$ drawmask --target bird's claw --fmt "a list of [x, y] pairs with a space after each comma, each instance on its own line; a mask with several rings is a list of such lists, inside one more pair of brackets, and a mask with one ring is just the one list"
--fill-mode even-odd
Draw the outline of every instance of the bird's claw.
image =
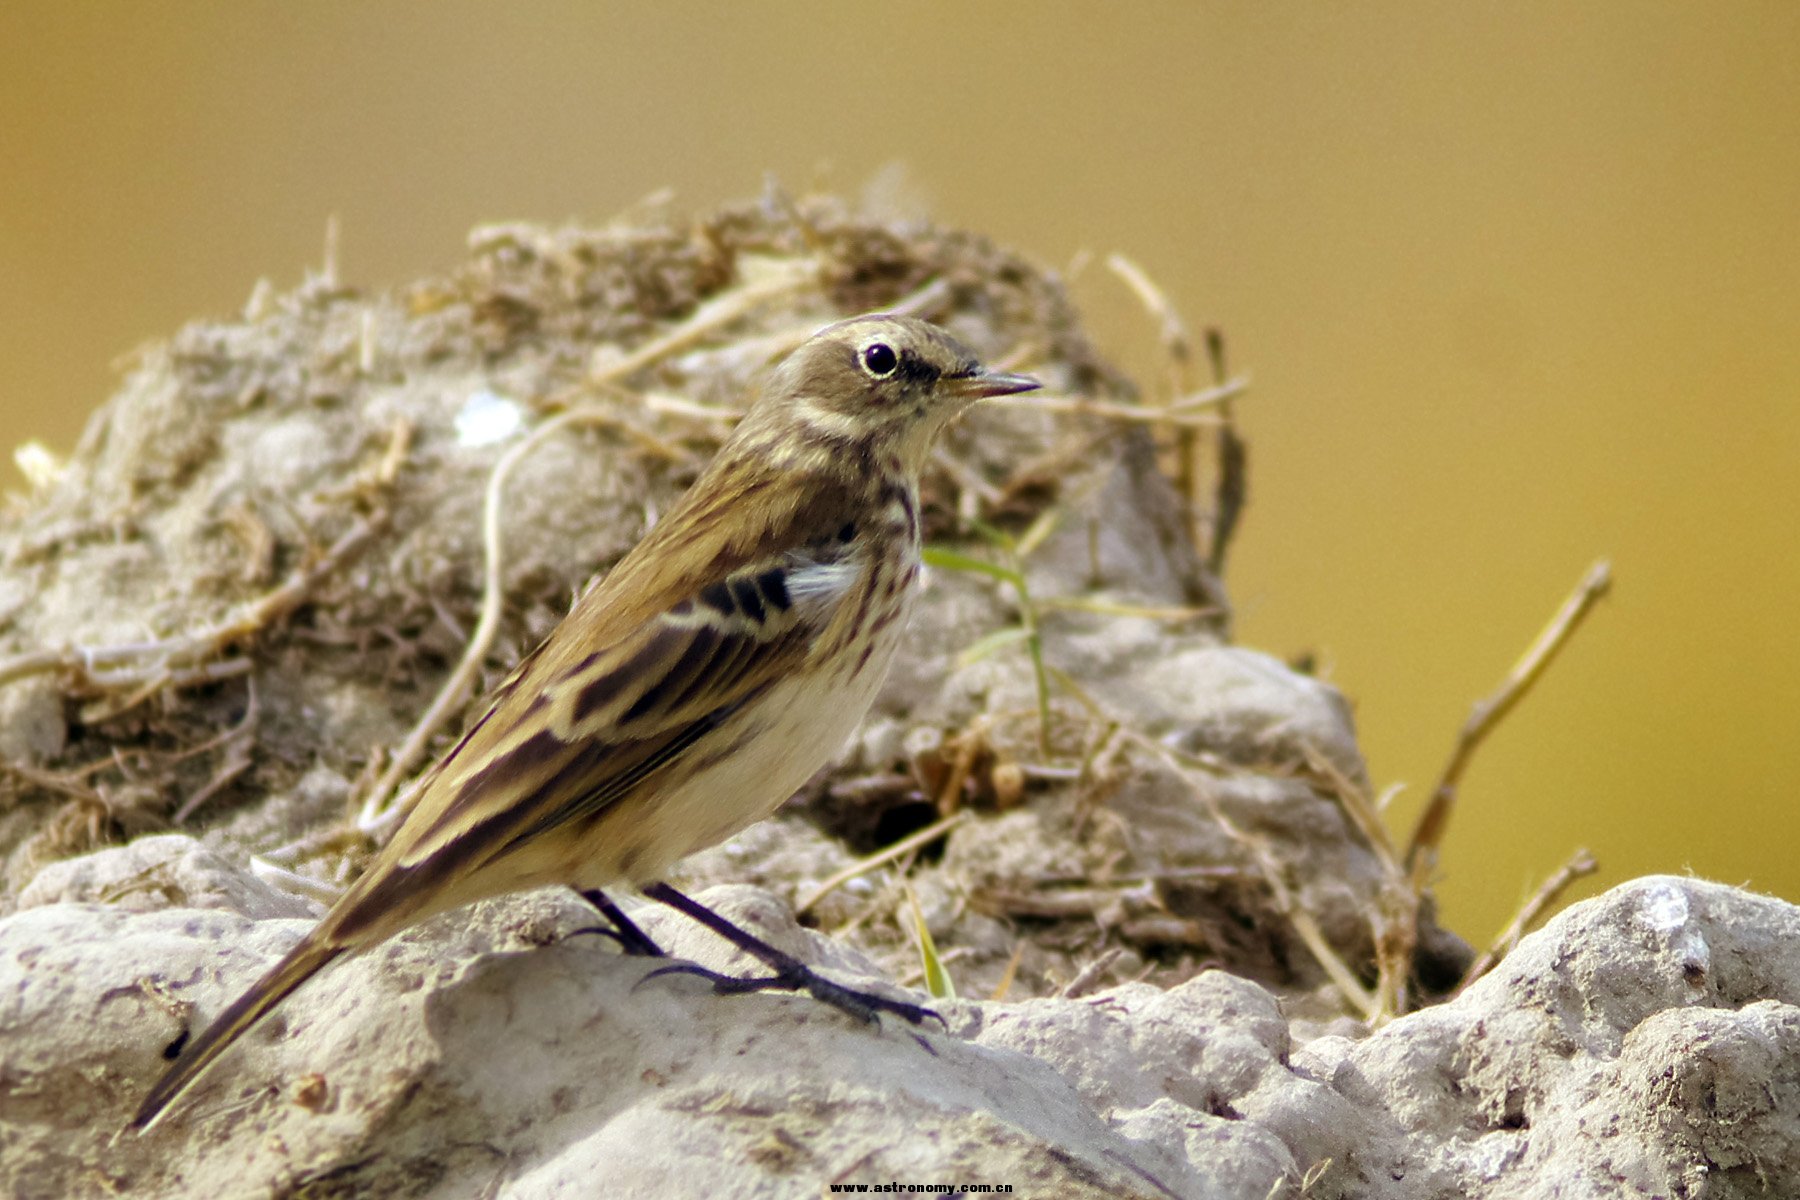
[[636, 957], [666, 957], [666, 952], [647, 938], [631, 936], [618, 929], [599, 925], [579, 927], [569, 932], [564, 937], [569, 938], [585, 935], [596, 935], [609, 938], [617, 944], [624, 955]]

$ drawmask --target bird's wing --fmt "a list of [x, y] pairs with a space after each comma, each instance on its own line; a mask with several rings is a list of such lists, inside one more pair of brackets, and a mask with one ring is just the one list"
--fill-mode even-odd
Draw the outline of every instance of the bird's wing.
[[560, 825], [592, 816], [673, 764], [725, 719], [801, 666], [821, 634], [832, 625], [863, 567], [850, 530], [841, 525], [841, 506], [813, 492], [809, 502], [778, 509], [749, 550], [725, 543], [715, 531], [743, 526], [680, 507], [577, 606], [551, 636], [501, 685], [486, 712], [424, 782], [403, 825], [343, 904], [328, 917], [335, 941], [361, 941], [357, 927], [394, 926], [474, 897], [458, 885], [486, 863]]

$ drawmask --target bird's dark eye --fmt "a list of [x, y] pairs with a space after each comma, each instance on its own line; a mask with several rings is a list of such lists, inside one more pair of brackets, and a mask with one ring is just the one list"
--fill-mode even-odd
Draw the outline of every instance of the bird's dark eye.
[[876, 342], [864, 348], [861, 357], [863, 366], [866, 372], [875, 378], [884, 378], [892, 374], [898, 367], [898, 356], [894, 349], [886, 343]]

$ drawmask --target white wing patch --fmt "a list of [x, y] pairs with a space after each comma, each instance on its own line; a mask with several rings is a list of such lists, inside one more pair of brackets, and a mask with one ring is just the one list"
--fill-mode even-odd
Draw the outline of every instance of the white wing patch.
[[785, 584], [788, 595], [797, 606], [813, 610], [832, 607], [853, 586], [863, 568], [857, 557], [853, 556], [831, 562], [802, 561], [785, 575]]

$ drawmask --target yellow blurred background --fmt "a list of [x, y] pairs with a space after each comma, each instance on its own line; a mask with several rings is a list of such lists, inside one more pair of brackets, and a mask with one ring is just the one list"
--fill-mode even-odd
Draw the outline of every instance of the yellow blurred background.
[[[339, 217], [345, 282], [377, 287], [454, 264], [470, 226], [503, 218], [602, 220], [666, 185], [692, 210], [757, 193], [769, 171], [788, 185], [897, 195], [1063, 269], [1084, 253], [1127, 252], [1154, 275], [1195, 325], [1218, 323], [1255, 386], [1243, 416], [1252, 447], [1252, 500], [1229, 575], [1244, 641], [1284, 656], [1310, 649], [1355, 702], [1374, 778], [1409, 784], [1390, 811], [1406, 830], [1472, 701], [1490, 690], [1596, 556], [1613, 559], [1617, 587], [1545, 681], [1476, 758], [1445, 846], [1441, 892], [1448, 924], [1479, 942], [1578, 844], [1596, 851], [1603, 886], [1643, 872], [1686, 869], [1800, 899], [1800, 681], [1800, 4], [1601, 3], [1297, 5], [903, 4], [89, 4], [12, 0], [0, 8], [0, 446], [37, 437], [64, 451], [117, 378], [115, 359], [194, 316], [235, 314], [260, 276], [287, 287], [320, 261], [327, 216]], [[1103, 348], [1145, 379], [1157, 360], [1144, 315], [1105, 270], [1088, 267], [1074, 289]]]

